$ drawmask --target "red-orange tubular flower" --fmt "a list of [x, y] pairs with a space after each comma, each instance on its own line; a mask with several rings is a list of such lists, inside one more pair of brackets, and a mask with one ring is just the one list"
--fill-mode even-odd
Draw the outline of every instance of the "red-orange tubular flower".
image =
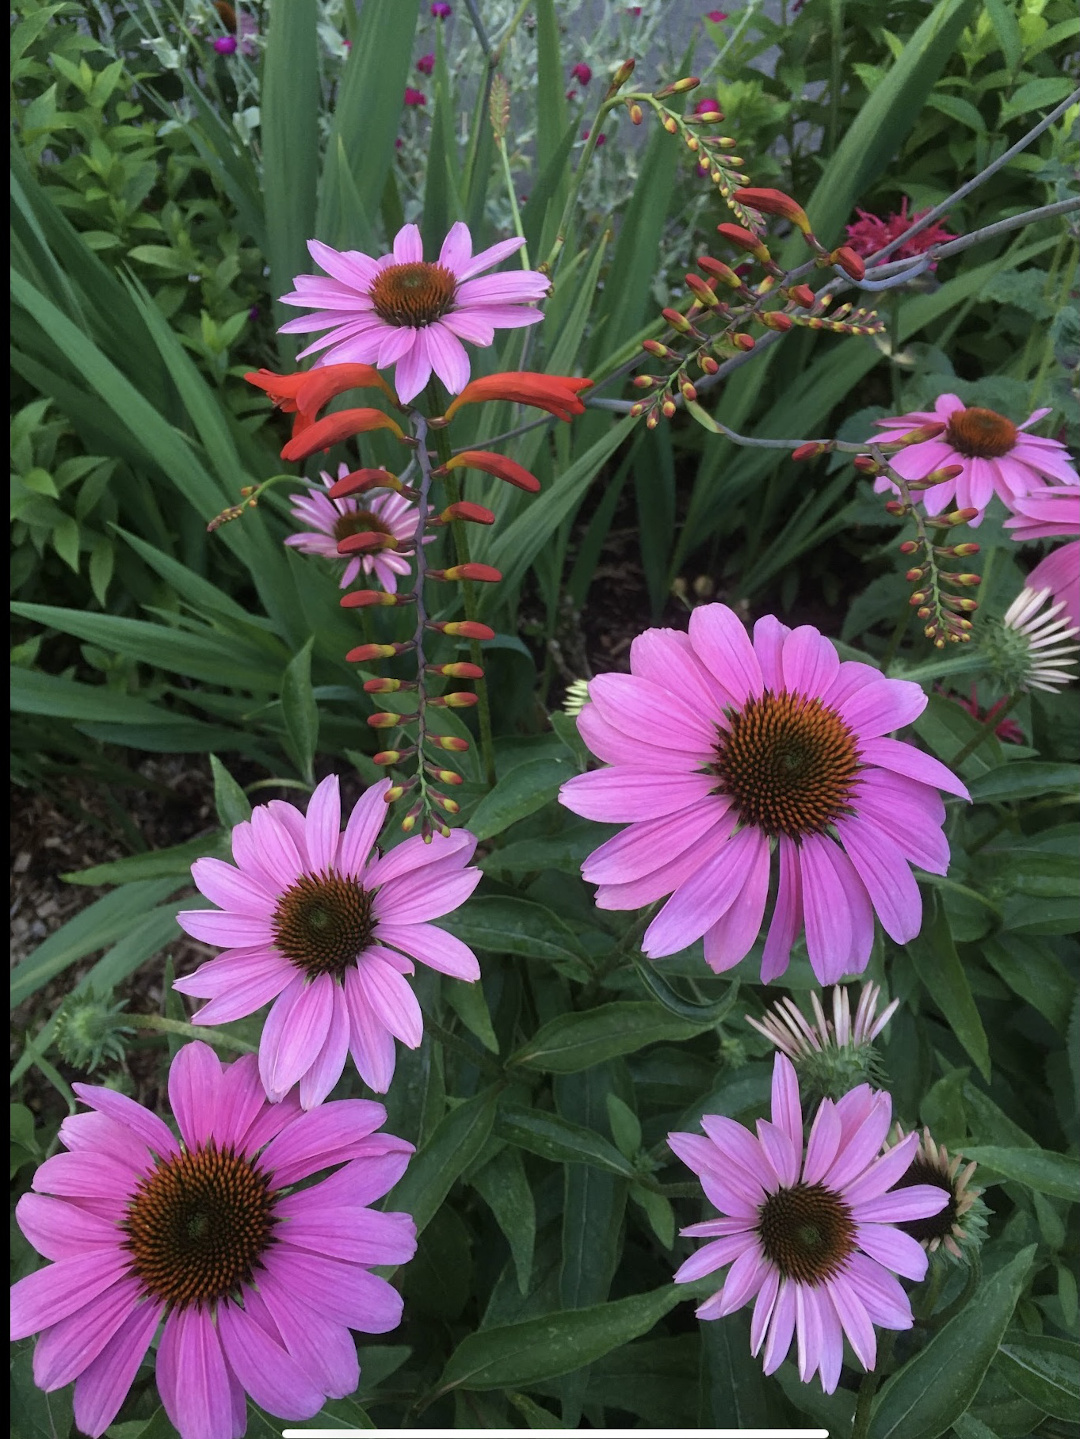
[[479, 450], [466, 450], [451, 458], [435, 473], [442, 473], [461, 468], [475, 469], [492, 475], [530, 493], [540, 492], [540, 482], [520, 464], [498, 453]]
[[328, 498], [336, 499], [377, 488], [387, 488], [400, 492], [402, 488], [401, 482], [397, 476], [382, 468], [361, 468], [345, 475], [335, 482], [327, 492]]
[[778, 190], [769, 188], [740, 188], [733, 193], [736, 202], [762, 213], [775, 215], [789, 220], [806, 235], [812, 231], [810, 223], [805, 213], [795, 200]]
[[574, 415], [583, 413], [585, 407], [578, 395], [594, 385], [591, 379], [551, 375], [535, 372], [507, 372], [471, 381], [449, 405], [443, 418], [449, 421], [461, 405], [499, 400], [539, 407], [567, 422]]
[[288, 462], [298, 462], [360, 433], [377, 429], [389, 429], [400, 439], [405, 440], [405, 435], [396, 422], [382, 411], [372, 408], [358, 408], [336, 412], [310, 424], [288, 442], [281, 452], [281, 458]]
[[372, 366], [360, 364], [327, 365], [313, 370], [281, 374], [265, 369], [246, 373], [244, 379], [264, 391], [275, 405], [285, 413], [295, 414], [293, 438], [314, 423], [319, 410], [332, 398], [352, 388], [379, 388], [397, 406], [397, 398], [378, 372]]
[[728, 223], [721, 223], [716, 227], [719, 234], [735, 246], [753, 255], [763, 263], [768, 263], [771, 259], [770, 253], [764, 242], [751, 232], [740, 226]]

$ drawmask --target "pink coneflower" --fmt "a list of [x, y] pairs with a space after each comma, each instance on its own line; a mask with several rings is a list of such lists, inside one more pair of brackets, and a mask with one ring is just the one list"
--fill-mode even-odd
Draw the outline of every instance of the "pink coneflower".
[[583, 85], [588, 85], [592, 78], [592, 71], [588, 64], [580, 62], [572, 67], [570, 71], [570, 75]]
[[[855, 212], [861, 217], [856, 223], [846, 227], [848, 244], [859, 256], [867, 257], [877, 252], [903, 235], [929, 211], [925, 209], [909, 217], [907, 213], [908, 198], [904, 196], [899, 214], [895, 212], [884, 219], [859, 209]], [[940, 223], [935, 223], [918, 232], [891, 254], [893, 260], [915, 257], [937, 245], [957, 237]], [[936, 263], [931, 263], [930, 269], [936, 268]]]
[[944, 875], [949, 860], [939, 788], [966, 798], [966, 788], [939, 761], [887, 735], [915, 720], [927, 701], [918, 684], [886, 678], [866, 664], [839, 660], [832, 644], [810, 625], [791, 630], [769, 615], [755, 623], [752, 642], [739, 618], [724, 605], [710, 603], [692, 611], [688, 633], [653, 628], [633, 640], [630, 675], [606, 674], [593, 678], [577, 725], [588, 747], [609, 767], [568, 780], [559, 792], [562, 803], [582, 817], [630, 826], [589, 855], [582, 869], [601, 909], [634, 909], [671, 896], [644, 933], [643, 950], [654, 958], [676, 953], [703, 936], [705, 958], [717, 973], [732, 968], [750, 951], [762, 926], [776, 854], [779, 874], [772, 920], [765, 943], [761, 976], [766, 983], [785, 971], [792, 945], [804, 926], [809, 960], [823, 985], [865, 969], [873, 943], [875, 910], [887, 932], [900, 944], [916, 936], [921, 924], [921, 898], [909, 864]]
[[[11, 1291], [13, 1339], [40, 1333], [33, 1360], [35, 1382], [48, 1392], [74, 1381], [74, 1415], [78, 1430], [96, 1439], [111, 1425], [164, 1317], [156, 1361], [157, 1386], [167, 1417], [183, 1439], [235, 1439], [246, 1431], [246, 1394], [268, 1413], [287, 1419], [311, 1419], [329, 1397], [342, 1398], [357, 1389], [359, 1370], [351, 1329], [380, 1334], [398, 1326], [403, 1306], [399, 1294], [369, 1267], [407, 1262], [417, 1247], [412, 1216], [370, 1209], [402, 1177], [413, 1145], [377, 1131], [387, 1116], [381, 1104], [363, 1100], [340, 1101], [307, 1115], [292, 1096], [273, 1107], [266, 1102], [253, 1055], [224, 1066], [205, 1043], [190, 1043], [179, 1051], [169, 1073], [169, 1100], [181, 1134], [179, 1142], [161, 1117], [112, 1089], [74, 1084], [78, 1097], [95, 1112], [66, 1118], [58, 1134], [67, 1151], [44, 1161], [15, 1212], [29, 1242], [52, 1263], [18, 1282]], [[297, 1189], [298, 1183], [333, 1165], [337, 1171], [316, 1185]]]
[[[307, 554], [318, 554], [339, 562], [338, 543], [349, 535], [369, 531], [390, 536], [401, 545], [409, 545], [415, 534], [417, 518], [416, 506], [397, 493], [381, 492], [365, 496], [364, 504], [350, 498], [331, 499], [312, 488], [308, 492], [290, 495], [292, 517], [306, 528], [289, 536], [283, 542]], [[396, 593], [397, 577], [409, 573], [412, 548], [397, 549], [348, 558], [340, 582], [340, 588], [346, 588], [361, 572], [374, 577], [382, 588], [390, 593]], [[336, 482], [327, 471], [320, 471], [323, 485], [329, 488]], [[341, 463], [338, 470], [338, 480], [350, 473], [349, 465]]]
[[429, 53], [422, 56], [418, 59], [416, 67], [419, 72], [426, 76], [430, 76], [433, 72], [435, 64], [435, 57], [434, 53]]
[[705, 1137], [680, 1132], [668, 1135], [670, 1147], [701, 1178], [706, 1197], [726, 1217], [692, 1225], [680, 1233], [713, 1239], [680, 1267], [675, 1282], [695, 1281], [730, 1263], [723, 1287], [696, 1310], [704, 1321], [724, 1317], [756, 1298], [751, 1329], [751, 1353], [764, 1349], [764, 1372], [771, 1375], [785, 1359], [795, 1335], [800, 1379], [807, 1383], [817, 1371], [825, 1393], [834, 1393], [841, 1373], [844, 1335], [868, 1372], [876, 1365], [876, 1326], [896, 1330], [912, 1328], [910, 1301], [895, 1275], [921, 1281], [929, 1263], [920, 1243], [895, 1225], [939, 1213], [949, 1199], [936, 1185], [916, 1184], [898, 1191], [892, 1189], [908, 1169], [918, 1142], [914, 1134], [881, 1157], [891, 1117], [891, 1097], [862, 1084], [838, 1101], [822, 1100], [805, 1147], [798, 1080], [790, 1060], [778, 1053], [774, 1062], [771, 1121], [758, 1121], [756, 1138], [729, 1117], [704, 1115]]
[[[945, 432], [936, 438], [908, 446], [890, 458], [891, 465], [904, 479], [917, 480], [946, 465], [962, 465], [962, 473], [921, 493], [920, 500], [930, 516], [951, 508], [972, 508], [983, 512], [996, 491], [1008, 508], [1015, 509], [1015, 501], [1049, 483], [1080, 485], [1080, 477], [1069, 463], [1065, 447], [1057, 440], [1026, 434], [1026, 430], [1050, 412], [1047, 408], [1036, 410], [1019, 426], [997, 412], [981, 407], [966, 407], [958, 395], [944, 394], [938, 397], [934, 409], [875, 421], [884, 433], [877, 438], [887, 441], [927, 424], [946, 423]], [[896, 488], [885, 476], [874, 480], [877, 492]], [[971, 524], [981, 523], [981, 513]]]
[[[1012, 531], [1014, 540], [1023, 543], [1036, 539], [1080, 534], [1080, 488], [1047, 488], [1013, 501], [1014, 517], [1005, 522], [1005, 528]], [[1027, 588], [1034, 591], [1049, 589], [1055, 602], [1063, 602], [1065, 614], [1072, 626], [1080, 626], [1080, 540], [1058, 547], [1045, 557], [1028, 576]]]
[[404, 104], [408, 107], [421, 107], [426, 106], [426, 97], [424, 93], [419, 90], [412, 87], [406, 87], [404, 94]]
[[469, 947], [428, 921], [450, 913], [473, 892], [481, 873], [468, 865], [477, 841], [466, 831], [406, 840], [380, 859], [375, 842], [386, 816], [387, 779], [368, 788], [357, 802], [342, 834], [338, 778], [332, 774], [315, 789], [305, 814], [282, 800], [254, 808], [252, 819], [232, 829], [233, 866], [216, 858], [201, 858], [191, 867], [195, 885], [219, 910], [182, 911], [176, 919], [192, 937], [227, 949], [175, 985], [181, 992], [211, 1000], [195, 1015], [195, 1023], [219, 1024], [245, 1016], [274, 1000], [260, 1039], [259, 1070], [268, 1096], [276, 1103], [298, 1082], [300, 1102], [306, 1110], [321, 1103], [340, 1077], [350, 1052], [363, 1079], [376, 1092], [387, 1091], [395, 1069], [395, 1037], [413, 1049], [422, 1042], [422, 1012], [404, 976], [413, 973], [413, 959], [468, 982], [480, 978], [478, 962]]
[[424, 262], [419, 227], [406, 224], [395, 236], [392, 253], [376, 259], [357, 251], [340, 252], [313, 239], [307, 246], [314, 260], [332, 278], [310, 275], [296, 276], [296, 290], [282, 297], [282, 302], [317, 312], [286, 323], [281, 332], [330, 331], [302, 352], [300, 358], [331, 345], [316, 365], [353, 361], [385, 367], [396, 365], [395, 388], [402, 403], [408, 403], [425, 387], [433, 371], [451, 394], [458, 394], [469, 380], [470, 364], [462, 340], [481, 346], [492, 345], [495, 330], [528, 326], [544, 318], [532, 305], [547, 295], [550, 281], [540, 272], [525, 270], [475, 278], [519, 250], [525, 241], [517, 237], [500, 242], [474, 256], [469, 226], [459, 221], [450, 228], [436, 263]]

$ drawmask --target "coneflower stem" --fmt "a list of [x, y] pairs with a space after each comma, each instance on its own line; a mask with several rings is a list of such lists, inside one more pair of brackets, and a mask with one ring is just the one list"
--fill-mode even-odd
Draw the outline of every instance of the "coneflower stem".
[[186, 1039], [199, 1040], [230, 1049], [243, 1054], [258, 1052], [256, 1047], [224, 1031], [173, 1019], [152, 1013], [134, 1014], [125, 1012], [123, 1019], [125, 1025], [138, 1029], [144, 1029], [181, 1036]]

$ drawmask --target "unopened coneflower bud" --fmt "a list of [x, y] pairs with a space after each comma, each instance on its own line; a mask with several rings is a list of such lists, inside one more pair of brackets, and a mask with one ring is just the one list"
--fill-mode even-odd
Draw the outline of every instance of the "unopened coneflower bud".
[[697, 263], [708, 274], [730, 288], [735, 289], [741, 288], [743, 283], [739, 276], [728, 266], [708, 255], [699, 257]]
[[430, 664], [425, 666], [426, 672], [460, 679], [477, 679], [483, 677], [484, 671], [479, 665], [462, 661], [443, 664]]
[[345, 657], [347, 662], [362, 663], [372, 660], [393, 657], [406, 651], [413, 647], [411, 642], [385, 644], [369, 643], [361, 645], [347, 652]]
[[360, 590], [350, 592], [340, 598], [340, 607], [355, 608], [373, 606], [394, 606], [411, 602], [412, 597], [393, 594], [379, 590]]
[[743, 227], [728, 223], [717, 224], [717, 230], [720, 235], [738, 248], [751, 254], [763, 263], [771, 263], [771, 255], [767, 247], [759, 237]]
[[444, 524], [449, 523], [456, 519], [488, 525], [493, 524], [495, 520], [495, 515], [490, 509], [470, 501], [457, 501], [448, 506], [439, 514], [438, 519]]
[[652, 339], [648, 339], [642, 342], [642, 349], [654, 356], [661, 359], [666, 359], [671, 356], [671, 352], [668, 347], [658, 340]]
[[636, 103], [632, 103], [628, 108], [631, 121], [635, 126], [640, 125], [643, 120], [643, 113], [640, 105]]
[[468, 750], [469, 744], [465, 739], [452, 735], [430, 735], [426, 737], [432, 745], [445, 750], [455, 752], [462, 752]]
[[793, 320], [782, 311], [776, 310], [762, 312], [757, 317], [766, 328], [782, 333], [790, 330], [793, 326]]
[[477, 621], [464, 620], [466, 621], [436, 622], [429, 622], [428, 628], [453, 636], [457, 636], [470, 639], [485, 640], [495, 639], [495, 632], [487, 625]]
[[692, 329], [690, 322], [678, 311], [670, 308], [666, 308], [661, 311], [663, 317], [671, 328], [682, 334], [689, 334]]
[[907, 540], [900, 543], [899, 548], [902, 554], [908, 555], [916, 552], [920, 547], [918, 542]]
[[818, 457], [828, 451], [828, 445], [822, 442], [808, 442], [797, 447], [791, 454], [791, 459], [795, 461], [803, 461]]
[[776, 189], [764, 188], [744, 188], [736, 191], [733, 197], [738, 204], [746, 206], [759, 212], [786, 218], [806, 235], [811, 233], [810, 223], [804, 211], [791, 197]]
[[831, 263], [838, 266], [854, 280], [861, 281], [865, 275], [865, 263], [855, 250], [848, 246], [841, 246], [830, 253], [829, 258]]
[[482, 563], [472, 561], [442, 569], [433, 569], [428, 571], [428, 578], [432, 580], [495, 582], [502, 580], [502, 573], [493, 567]]
[[709, 375], [717, 374], [719, 368], [719, 364], [715, 359], [705, 353], [698, 356], [698, 363], [703, 372]]
[[337, 553], [344, 556], [375, 549], [382, 550], [398, 550], [398, 541], [394, 535], [375, 531], [363, 531], [343, 537], [337, 544]]

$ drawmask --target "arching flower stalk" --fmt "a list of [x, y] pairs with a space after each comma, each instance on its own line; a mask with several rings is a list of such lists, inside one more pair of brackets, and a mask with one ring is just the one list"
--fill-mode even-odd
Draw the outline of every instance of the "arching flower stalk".
[[871, 1372], [877, 1361], [876, 1327], [897, 1331], [913, 1327], [910, 1300], [896, 1276], [921, 1281], [928, 1268], [927, 1254], [900, 1225], [938, 1214], [949, 1200], [938, 1184], [918, 1182], [899, 1190], [918, 1143], [913, 1134], [883, 1156], [881, 1150], [891, 1121], [891, 1097], [863, 1084], [836, 1101], [822, 1100], [805, 1141], [799, 1083], [790, 1059], [777, 1053], [773, 1073], [771, 1121], [758, 1120], [756, 1137], [730, 1118], [707, 1114], [702, 1119], [705, 1135], [670, 1133], [669, 1146], [700, 1178], [705, 1195], [724, 1217], [691, 1225], [680, 1233], [710, 1240], [675, 1273], [676, 1283], [691, 1282], [730, 1264], [723, 1287], [696, 1310], [699, 1320], [717, 1320], [754, 1301], [750, 1352], [763, 1352], [765, 1374], [775, 1372], [796, 1340], [799, 1377], [805, 1384], [817, 1373], [825, 1393], [835, 1392], [841, 1374], [845, 1336], [862, 1367]]
[[11, 1291], [12, 1337], [39, 1336], [34, 1355], [34, 1381], [48, 1393], [74, 1381], [74, 1418], [79, 1431], [96, 1439], [111, 1426], [162, 1323], [154, 1366], [165, 1414], [183, 1439], [235, 1439], [245, 1433], [247, 1396], [272, 1415], [295, 1420], [311, 1419], [327, 1400], [353, 1394], [361, 1378], [352, 1330], [384, 1334], [401, 1322], [402, 1298], [372, 1266], [407, 1263], [416, 1249], [412, 1216], [371, 1208], [403, 1175], [414, 1146], [379, 1130], [387, 1115], [382, 1105], [366, 1100], [338, 1101], [306, 1114], [293, 1094], [268, 1104], [253, 1055], [224, 1066], [205, 1043], [194, 1042], [179, 1050], [169, 1074], [169, 1100], [181, 1138], [157, 1115], [113, 1089], [75, 1084], [76, 1095], [93, 1111], [67, 1117], [58, 1137], [65, 1150], [42, 1163], [16, 1208], [17, 1221], [30, 1243], [52, 1263], [20, 1280]]

